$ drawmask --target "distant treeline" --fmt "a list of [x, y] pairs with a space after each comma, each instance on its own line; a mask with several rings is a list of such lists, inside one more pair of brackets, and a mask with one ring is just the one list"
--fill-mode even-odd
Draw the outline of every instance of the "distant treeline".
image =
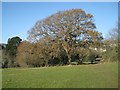
[[96, 59], [101, 58], [103, 62], [104, 61], [115, 61], [115, 63], [118, 59], [118, 52], [117, 54], [118, 48], [117, 39], [116, 35], [119, 33], [116, 33], [117, 29], [113, 29], [114, 31], [114, 35], [110, 33], [110, 37], [106, 40], [104, 40], [101, 33], [95, 30], [96, 28], [95, 24], [94, 23], [93, 15], [89, 14], [88, 14], [84, 11], [80, 9], [70, 9], [72, 10], [60, 11], [42, 20], [39, 20], [32, 29], [28, 31], [28, 41], [24, 41], [19, 37], [15, 37], [8, 39], [8, 41], [6, 45], [2, 46], [2, 57], [3, 55], [2, 66], [3, 68], [14, 67], [39, 67], [50, 66], [61, 65], [76, 64], [74, 65], [82, 64], [85, 62], [90, 62], [91, 64], [95, 63]]

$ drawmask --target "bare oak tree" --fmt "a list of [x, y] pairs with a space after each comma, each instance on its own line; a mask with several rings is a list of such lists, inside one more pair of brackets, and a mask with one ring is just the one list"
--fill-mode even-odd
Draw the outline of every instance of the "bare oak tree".
[[71, 54], [73, 50], [79, 47], [89, 49], [89, 47], [94, 47], [98, 46], [103, 38], [101, 33], [95, 30], [96, 28], [95, 24], [94, 23], [93, 15], [87, 13], [81, 9], [72, 9], [70, 10], [60, 11], [42, 20], [37, 21], [33, 28], [32, 29], [28, 31], [29, 37], [28, 35], [28, 40], [32, 42], [39, 42], [39, 41], [44, 39], [48, 43], [53, 40], [59, 42], [57, 43], [61, 43], [62, 46], [66, 52], [68, 57], [69, 63], [71, 62]]

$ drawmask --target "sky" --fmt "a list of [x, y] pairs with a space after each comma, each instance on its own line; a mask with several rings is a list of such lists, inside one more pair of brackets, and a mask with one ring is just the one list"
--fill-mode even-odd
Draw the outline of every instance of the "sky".
[[94, 24], [95, 23], [97, 27], [96, 31], [102, 32], [103, 36], [106, 37], [108, 36], [108, 32], [117, 25], [118, 15], [118, 3], [116, 2], [3, 2], [2, 5], [2, 43], [7, 43], [8, 38], [11, 38], [15, 36], [18, 36], [24, 40], [26, 40], [27, 36], [28, 36], [27, 32], [33, 27], [37, 20], [40, 20], [55, 13], [59, 11], [71, 9], [75, 8], [79, 9], [78, 8], [82, 9], [87, 13], [89, 13], [93, 15], [95, 20]]

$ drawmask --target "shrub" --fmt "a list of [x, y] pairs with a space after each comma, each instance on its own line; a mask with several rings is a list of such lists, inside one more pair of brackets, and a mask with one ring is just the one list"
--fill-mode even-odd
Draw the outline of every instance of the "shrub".
[[89, 61], [93, 64], [96, 58], [96, 56], [98, 56], [97, 52], [95, 51], [89, 51], [88, 53], [87, 51], [86, 57], [85, 55], [84, 60], [88, 62]]
[[117, 62], [118, 60], [118, 52], [117, 47], [110, 47], [106, 49], [108, 50], [107, 51], [102, 53], [102, 58], [103, 58], [105, 62]]

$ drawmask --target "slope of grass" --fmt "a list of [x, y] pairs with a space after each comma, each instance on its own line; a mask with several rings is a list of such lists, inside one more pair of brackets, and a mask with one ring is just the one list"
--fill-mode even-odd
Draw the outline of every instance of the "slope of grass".
[[2, 77], [3, 81], [2, 82], [3, 88], [117, 88], [118, 86], [118, 67], [117, 63], [108, 63], [104, 64], [92, 65], [87, 65], [69, 66], [62, 66], [56, 67], [38, 68], [25, 68], [23, 69], [19, 68], [3, 69], [3, 73]]

